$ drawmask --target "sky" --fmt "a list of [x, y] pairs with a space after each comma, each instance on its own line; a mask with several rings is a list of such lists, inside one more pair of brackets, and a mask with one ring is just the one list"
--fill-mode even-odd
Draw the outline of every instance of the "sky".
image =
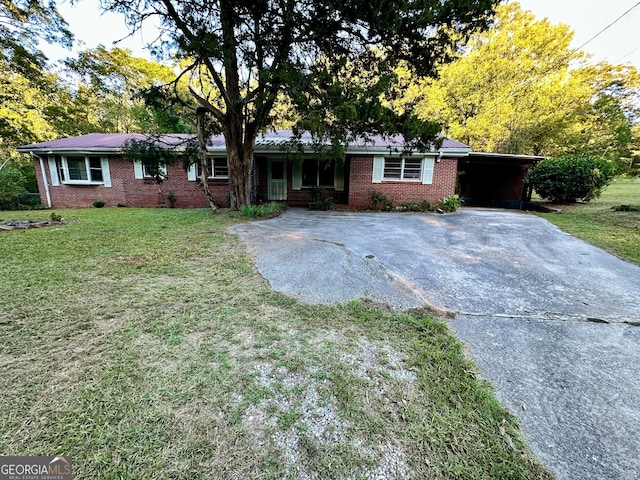
[[[520, 4], [524, 9], [532, 11], [539, 19], [546, 18], [553, 24], [562, 23], [569, 25], [574, 31], [572, 45], [575, 49], [588, 41], [628, 10], [638, 4], [638, 0], [520, 0]], [[596, 38], [583, 47], [582, 50], [592, 55], [594, 61], [606, 61], [613, 64], [630, 63], [640, 69], [640, 4], [630, 12]]]
[[[638, 3], [639, 5], [582, 49], [592, 55], [593, 62], [606, 61], [616, 64], [621, 63], [631, 63], [640, 69], [640, 6], [638, 0], [519, 0], [522, 7], [533, 12], [539, 19], [546, 18], [553, 24], [564, 23], [570, 26], [575, 33], [572, 45], [575, 49], [582, 45], [632, 7]], [[102, 14], [98, 6], [98, 0], [81, 0], [72, 6], [68, 3], [60, 4], [59, 10], [68, 23], [77, 40], [84, 43], [75, 46], [80, 50], [103, 45], [107, 48], [113, 47], [113, 42], [127, 36], [128, 32], [122, 16], [115, 14]], [[129, 48], [135, 56], [150, 57], [142, 45], [154, 39], [154, 30], [150, 28], [143, 32], [125, 40], [117, 45], [122, 48]], [[43, 45], [43, 50], [51, 60], [58, 60], [72, 55], [72, 53], [60, 47]]]

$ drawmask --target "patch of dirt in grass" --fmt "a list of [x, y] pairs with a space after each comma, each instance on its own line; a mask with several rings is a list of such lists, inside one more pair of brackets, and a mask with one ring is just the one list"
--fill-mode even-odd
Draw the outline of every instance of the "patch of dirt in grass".
[[[254, 383], [266, 393], [266, 397], [248, 407], [242, 418], [242, 426], [252, 434], [258, 447], [270, 444], [277, 447], [283, 460], [286, 476], [303, 479], [317, 478], [324, 465], [333, 465], [334, 472], [342, 472], [336, 478], [406, 478], [412, 474], [402, 446], [391, 437], [380, 443], [365, 436], [360, 427], [343, 415], [341, 401], [333, 390], [331, 378], [334, 372], [347, 368], [348, 374], [363, 380], [363, 385], [353, 386], [356, 396], [370, 397], [376, 402], [388, 395], [387, 403], [403, 401], [397, 395], [398, 391], [413, 391], [417, 373], [407, 367], [404, 356], [387, 344], [378, 345], [363, 337], [353, 340], [335, 329], [316, 331], [310, 339], [296, 329], [289, 329], [280, 341], [288, 346], [286, 353], [273, 346], [269, 349], [258, 349], [252, 353], [262, 360], [251, 362], [247, 365], [254, 373]], [[240, 335], [246, 347], [254, 344], [253, 333], [245, 330]]]

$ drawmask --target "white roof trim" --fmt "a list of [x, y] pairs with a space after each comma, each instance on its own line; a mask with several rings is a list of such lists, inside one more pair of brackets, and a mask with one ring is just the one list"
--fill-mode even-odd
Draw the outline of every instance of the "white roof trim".
[[[100, 154], [121, 154], [126, 150], [122, 148], [106, 147], [97, 147], [91, 148], [83, 147], [78, 149], [70, 148], [59, 149], [43, 148], [30, 149], [20, 148], [16, 149], [21, 153], [25, 153], [46, 154], [50, 155], [57, 154], [91, 155]], [[400, 153], [403, 147], [397, 146], [374, 147], [368, 146], [351, 146], [344, 151], [348, 155], [358, 154], [377, 155], [386, 155]], [[413, 150], [414, 155], [434, 156], [463, 157], [469, 156], [470, 148], [441, 148], [437, 150], [421, 151]], [[255, 153], [282, 153], [282, 145], [263, 145], [257, 144], [254, 150]], [[224, 145], [220, 145], [206, 148], [209, 153], [221, 154], [227, 151]], [[303, 145], [303, 152], [312, 151], [309, 145]], [[175, 151], [182, 151], [182, 148], [176, 148]]]

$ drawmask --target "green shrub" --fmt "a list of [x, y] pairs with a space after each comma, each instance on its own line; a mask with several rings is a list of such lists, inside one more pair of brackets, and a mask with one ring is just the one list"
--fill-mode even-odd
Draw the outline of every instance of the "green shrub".
[[309, 207], [312, 210], [323, 210], [321, 211], [332, 210], [334, 207], [334, 202], [332, 197], [328, 193], [325, 188], [321, 187], [311, 187], [312, 202]]
[[601, 192], [613, 179], [614, 169], [613, 165], [601, 159], [588, 156], [564, 156], [558, 158], [543, 160], [534, 167], [526, 179], [526, 183], [532, 187], [542, 197], [557, 203], [572, 203], [578, 200], [588, 201], [600, 196]]
[[421, 211], [428, 212], [430, 212], [435, 211], [436, 207], [435, 205], [430, 202], [431, 201], [424, 199], [420, 204]]
[[394, 209], [413, 212], [430, 212], [449, 213], [457, 211], [462, 205], [462, 200], [456, 195], [442, 199], [436, 205], [425, 199], [419, 202], [415, 200], [408, 200], [395, 208], [392, 200], [384, 194], [375, 191], [372, 195], [373, 207], [377, 210], [390, 210]]
[[97, 200], [93, 202], [93, 206], [96, 208], [101, 208], [105, 206], [105, 202], [102, 200]]
[[457, 211], [462, 205], [462, 201], [457, 195], [453, 195], [455, 196], [448, 197], [441, 200], [436, 206], [436, 211], [441, 211], [444, 213], [449, 213]]
[[245, 217], [252, 218], [265, 218], [274, 217], [282, 213], [285, 208], [284, 204], [273, 202], [272, 203], [260, 205], [249, 205], [242, 208], [242, 213]]
[[319, 199], [311, 203], [309, 207], [312, 210], [316, 210], [325, 211], [334, 209], [334, 202], [332, 198], [328, 197], [329, 198]]
[[50, 216], [51, 221], [56, 222], [62, 222], [63, 218], [61, 215], [56, 213], [57, 212], [52, 212]]
[[407, 211], [414, 212], [421, 212], [425, 211], [421, 203], [414, 200], [409, 200], [402, 204], [403, 209]]
[[176, 200], [175, 192], [171, 191], [167, 194], [167, 198], [169, 202], [170, 206], [170, 208], [175, 208]]
[[385, 194], [381, 192], [374, 190], [371, 195], [372, 207], [373, 210], [378, 210], [389, 211], [395, 208], [395, 203], [393, 199]]

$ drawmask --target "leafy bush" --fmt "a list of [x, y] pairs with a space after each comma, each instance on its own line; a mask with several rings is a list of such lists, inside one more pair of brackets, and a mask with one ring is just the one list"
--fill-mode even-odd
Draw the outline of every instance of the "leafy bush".
[[323, 210], [321, 211], [332, 210], [334, 207], [334, 203], [333, 199], [324, 188], [320, 187], [311, 187], [311, 194], [313, 200], [309, 207], [312, 210]]
[[[24, 176], [20, 170], [19, 166], [11, 162], [7, 162], [0, 170], [0, 209], [14, 209], [15, 199], [18, 195], [26, 192], [25, 187], [25, 180]], [[3, 163], [2, 159], [0, 159], [0, 168]]]
[[394, 209], [395, 203], [393, 199], [385, 194], [381, 192], [374, 190], [371, 195], [372, 207], [375, 210], [381, 210], [388, 211]]
[[105, 206], [105, 202], [102, 200], [97, 200], [93, 202], [93, 206], [96, 208], [101, 208]]
[[242, 213], [245, 217], [252, 218], [265, 218], [274, 217], [282, 213], [285, 208], [284, 204], [273, 202], [272, 203], [260, 205], [249, 205], [242, 208]]
[[543, 160], [534, 167], [526, 179], [526, 183], [532, 187], [541, 197], [557, 203], [570, 203], [580, 200], [588, 201], [600, 196], [601, 192], [613, 179], [614, 169], [612, 165], [604, 160], [588, 156], [564, 156], [558, 158]]
[[462, 200], [456, 195], [443, 199], [435, 205], [426, 199], [420, 202], [413, 200], [408, 200], [399, 206], [400, 210], [415, 212], [431, 212], [448, 213], [458, 211], [456, 210], [462, 206]]
[[457, 195], [453, 195], [455, 196], [448, 197], [441, 200], [436, 206], [436, 211], [441, 211], [445, 213], [449, 213], [457, 211], [462, 205], [462, 201]]
[[394, 210], [416, 212], [431, 212], [448, 213], [457, 211], [462, 205], [462, 200], [456, 195], [442, 199], [441, 201], [435, 204], [426, 199], [421, 201], [412, 200], [408, 200], [397, 206], [392, 198], [381, 192], [372, 191], [372, 209], [380, 211], [389, 211]]
[[332, 198], [328, 197], [329, 198], [319, 199], [311, 203], [309, 208], [312, 210], [318, 210], [322, 211], [333, 210], [334, 208], [334, 202]]
[[169, 202], [170, 206], [170, 208], [175, 208], [176, 200], [175, 192], [171, 191], [167, 194], [167, 198]]
[[414, 200], [409, 200], [402, 204], [403, 209], [407, 211], [414, 212], [418, 212], [425, 211], [421, 203]]

